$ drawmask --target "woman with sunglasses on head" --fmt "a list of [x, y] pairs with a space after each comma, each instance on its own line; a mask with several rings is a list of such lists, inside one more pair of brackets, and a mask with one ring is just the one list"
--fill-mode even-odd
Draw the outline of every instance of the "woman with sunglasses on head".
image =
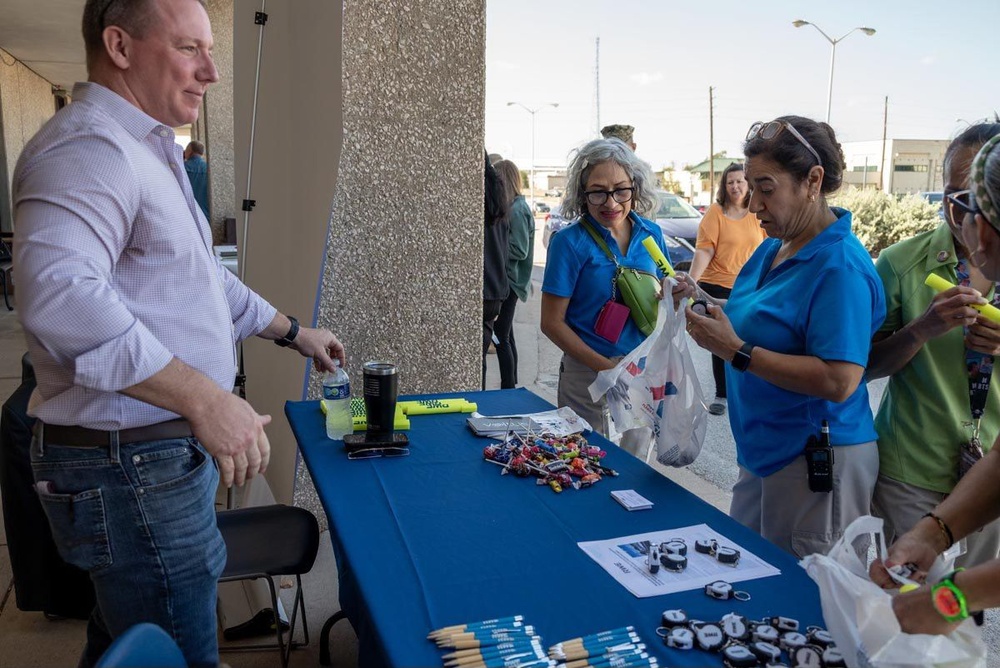
[[[872, 580], [886, 587], [896, 587], [885, 570], [885, 565], [912, 564], [917, 570], [913, 578], [923, 582], [937, 555], [1000, 517], [1000, 449], [994, 448], [971, 468], [942, 502], [890, 547], [885, 563], [873, 562], [871, 569]], [[953, 571], [936, 582], [893, 597], [893, 607], [902, 630], [909, 633], [943, 634], [953, 631], [963, 619], [985, 609], [1000, 607], [1000, 560], [994, 559], [968, 569]], [[969, 251], [969, 258], [989, 281], [1000, 281], [1000, 134], [986, 142], [973, 160], [969, 181], [970, 190], [949, 194], [950, 201], [963, 216], [961, 228], [963, 244]]]
[[[645, 337], [632, 318], [626, 318], [622, 327], [608, 329], [597, 322], [601, 312], [613, 297], [613, 282], [617, 266], [629, 267], [663, 278], [641, 241], [652, 237], [662, 252], [667, 254], [660, 227], [638, 214], [656, 211], [658, 204], [649, 167], [620, 139], [591, 140], [577, 152], [568, 167], [566, 192], [561, 207], [562, 215], [568, 219], [578, 217], [577, 221], [550, 239], [542, 289], [541, 331], [564, 352], [560, 365], [558, 400], [559, 406], [568, 406], [590, 423], [594, 430], [606, 436], [610, 433], [610, 420], [605, 399], [592, 401], [588, 388], [600, 371], [613, 368], [621, 358], [642, 342]], [[621, 446], [634, 455], [643, 456], [651, 441], [649, 428], [629, 430], [622, 435]], [[686, 294], [693, 290], [693, 283], [680, 275], [680, 285], [675, 287], [676, 294]]]
[[[711, 306], [704, 317], [688, 309], [689, 332], [698, 344], [726, 361], [730, 421], [737, 449], [739, 477], [734, 487], [730, 515], [788, 552], [801, 557], [814, 552], [826, 553], [852, 520], [868, 513], [878, 467], [873, 421], [863, 377], [871, 340], [885, 316], [884, 292], [869, 255], [851, 231], [851, 212], [829, 207], [826, 197], [840, 187], [845, 160], [831, 126], [800, 117], [787, 115], [768, 123], [754, 123], [744, 144], [746, 177], [752, 191], [749, 206], [770, 238], [762, 243], [741, 270], [725, 308]], [[831, 450], [807, 447], [828, 423]], [[832, 491], [811, 491], [828, 485]]]
[[[739, 271], [754, 251], [766, 237], [755, 215], [749, 211], [750, 195], [743, 164], [734, 162], [723, 171], [715, 201], [705, 214], [699, 225], [695, 254], [689, 274], [709, 296], [724, 300], [728, 298]], [[724, 415], [726, 407], [725, 361], [713, 354], [712, 367], [716, 389], [715, 400], [709, 407], [709, 412], [714, 415]]]
[[[942, 165], [945, 187], [944, 220], [934, 229], [895, 244], [881, 252], [876, 265], [886, 292], [887, 317], [872, 343], [866, 380], [890, 377], [875, 420], [880, 458], [879, 474], [872, 503], [873, 514], [882, 518], [888, 543], [911, 529], [951, 492], [963, 472], [990, 447], [1000, 431], [1000, 387], [990, 391], [993, 355], [1000, 354], [1000, 325], [978, 315], [971, 305], [1000, 301], [1000, 291], [970, 260], [970, 254], [961, 237], [964, 213], [950, 196], [967, 191], [970, 167], [978, 150], [991, 138], [1000, 134], [1000, 123], [982, 123], [968, 127], [947, 148]], [[957, 559], [957, 566], [971, 566], [997, 557], [1000, 546], [1000, 522], [994, 522], [967, 538], [966, 553]], [[957, 286], [939, 294], [924, 284], [930, 272]]]

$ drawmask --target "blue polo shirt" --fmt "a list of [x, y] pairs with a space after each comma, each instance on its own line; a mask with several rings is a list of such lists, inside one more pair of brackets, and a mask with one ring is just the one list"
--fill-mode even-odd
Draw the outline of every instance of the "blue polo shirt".
[[[600, 310], [612, 296], [612, 283], [616, 269], [615, 265], [580, 223], [576, 222], [550, 238], [542, 291], [557, 297], [569, 298], [565, 319], [570, 328], [589, 346], [599, 354], [609, 357], [625, 355], [646, 339], [630, 317], [617, 343], [613, 344], [594, 333], [594, 326]], [[646, 237], [652, 237], [666, 257], [667, 252], [659, 226], [631, 212], [632, 232], [626, 255], [622, 256], [617, 243], [607, 229], [592, 219], [591, 224], [601, 235], [621, 266], [642, 270], [663, 278], [642, 242]]]
[[[834, 208], [838, 219], [813, 239], [794, 256], [768, 272], [781, 243], [779, 239], [767, 239], [757, 249], [739, 273], [725, 311], [739, 337], [766, 350], [793, 355], [815, 356], [828, 361], [844, 361], [866, 367], [871, 339], [887, 316], [883, 286], [870, 255], [851, 232], [851, 212]], [[873, 441], [877, 439], [865, 381], [841, 404], [779, 388], [749, 371], [740, 373], [727, 364], [726, 374], [730, 419], [740, 465], [761, 477], [777, 472], [801, 454], [809, 436], [819, 433], [822, 419], [829, 420], [832, 445], [845, 446]]]

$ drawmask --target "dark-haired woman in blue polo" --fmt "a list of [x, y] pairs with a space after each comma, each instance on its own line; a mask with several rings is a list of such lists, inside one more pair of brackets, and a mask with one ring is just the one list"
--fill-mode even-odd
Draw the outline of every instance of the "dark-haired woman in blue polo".
[[[704, 318], [688, 310], [689, 332], [698, 344], [727, 361], [730, 419], [741, 473], [733, 491], [731, 516], [797, 557], [828, 550], [855, 518], [868, 514], [878, 471], [877, 438], [863, 376], [872, 338], [886, 316], [882, 283], [866, 250], [851, 232], [851, 213], [828, 205], [825, 197], [840, 188], [844, 157], [830, 126], [790, 115], [752, 127], [744, 146], [747, 178], [751, 188], [750, 208], [769, 236], [742, 268], [725, 308], [712, 308]], [[817, 437], [826, 420], [833, 449], [832, 492], [812, 491], [805, 449], [809, 437]]]

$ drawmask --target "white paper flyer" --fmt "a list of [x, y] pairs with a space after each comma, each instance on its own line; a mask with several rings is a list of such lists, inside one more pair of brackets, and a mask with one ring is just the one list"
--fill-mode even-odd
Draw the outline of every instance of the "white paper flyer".
[[[698, 589], [718, 580], [734, 583], [766, 577], [780, 575], [781, 571], [704, 524], [680, 528], [640, 534], [599, 541], [579, 542], [578, 546], [635, 596], [642, 598]], [[649, 545], [679, 540], [683, 541], [687, 547], [687, 567], [681, 572], [673, 572], [661, 567], [655, 575], [646, 566]], [[736, 567], [719, 562], [714, 556], [697, 552], [694, 546], [698, 540], [715, 540], [719, 546], [739, 550], [740, 557]]]

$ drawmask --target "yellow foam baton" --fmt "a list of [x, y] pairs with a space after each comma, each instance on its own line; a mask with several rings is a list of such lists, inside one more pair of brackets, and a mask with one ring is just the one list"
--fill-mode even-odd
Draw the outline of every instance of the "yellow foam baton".
[[[925, 284], [940, 293], [956, 286], [949, 281], [933, 273], [926, 277]], [[1000, 324], [1000, 309], [990, 304], [970, 304], [971, 307], [979, 311], [986, 318], [996, 323]]]
[[907, 593], [919, 589], [920, 585], [913, 583], [909, 583], [901, 586], [898, 593]]
[[416, 400], [402, 401], [397, 404], [398, 409], [408, 416], [445, 413], [470, 413], [477, 410], [477, 405], [464, 399], [456, 399]]
[[671, 277], [675, 276], [675, 271], [661, 250], [657, 245], [652, 237], [647, 237], [641, 242], [653, 260], [656, 265], [666, 276]]

